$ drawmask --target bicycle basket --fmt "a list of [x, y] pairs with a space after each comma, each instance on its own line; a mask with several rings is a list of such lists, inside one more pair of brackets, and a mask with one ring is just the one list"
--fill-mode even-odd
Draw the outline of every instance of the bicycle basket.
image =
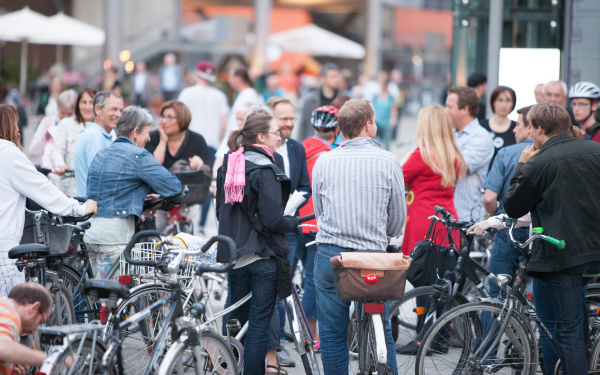
[[45, 244], [49, 247], [50, 255], [71, 255], [74, 249], [69, 247], [72, 235], [73, 229], [68, 227], [52, 225], [48, 214], [42, 214], [41, 221], [41, 236], [38, 236], [38, 231], [35, 223], [34, 214], [26, 213], [23, 234], [20, 244], [41, 243]]
[[187, 185], [188, 187], [188, 193], [181, 199], [181, 203], [186, 205], [203, 204], [206, 202], [208, 195], [212, 174], [210, 167], [206, 165], [202, 166], [201, 170], [192, 170], [187, 162], [183, 161], [177, 161], [168, 169], [181, 181], [182, 188]]
[[404, 293], [406, 280], [406, 272], [410, 265], [411, 258], [402, 254], [381, 252], [343, 252], [331, 258], [333, 272], [337, 295], [340, 300], [351, 301], [383, 301], [401, 299]]

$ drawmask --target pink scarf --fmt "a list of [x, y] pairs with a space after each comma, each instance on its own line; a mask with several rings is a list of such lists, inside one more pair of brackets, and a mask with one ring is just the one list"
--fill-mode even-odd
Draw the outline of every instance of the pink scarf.
[[[240, 148], [228, 156], [227, 170], [224, 187], [225, 189], [225, 203], [232, 203], [242, 202], [244, 195], [244, 190], [246, 181], [245, 178], [245, 162], [244, 147], [240, 147]], [[271, 158], [273, 157], [273, 151], [266, 146], [258, 144], [252, 145], [258, 147], [266, 151]]]

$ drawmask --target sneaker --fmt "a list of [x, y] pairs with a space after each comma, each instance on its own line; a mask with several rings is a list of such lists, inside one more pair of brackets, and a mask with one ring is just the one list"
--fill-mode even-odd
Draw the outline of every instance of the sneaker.
[[319, 353], [320, 353], [320, 341], [317, 334], [313, 334], [313, 348], [314, 352]]
[[276, 356], [278, 364], [283, 367], [295, 367], [296, 365], [294, 360], [286, 349], [282, 349], [282, 350], [277, 352]]

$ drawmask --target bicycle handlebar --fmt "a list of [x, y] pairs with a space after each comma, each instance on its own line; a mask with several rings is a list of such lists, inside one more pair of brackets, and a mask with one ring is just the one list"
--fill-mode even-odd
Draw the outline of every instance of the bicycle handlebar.
[[195, 268], [196, 274], [201, 275], [206, 272], [224, 273], [229, 271], [233, 268], [236, 263], [236, 247], [234, 241], [230, 237], [221, 235], [213, 236], [209, 240], [201, 249], [203, 253], [207, 251], [215, 242], [224, 242], [226, 246], [228, 254], [229, 262], [218, 266], [214, 266], [209, 264], [203, 263], [196, 263]]
[[123, 254], [126, 261], [131, 264], [134, 265], [146, 266], [155, 267], [157, 263], [156, 261], [138, 260], [134, 260], [131, 256], [131, 251], [135, 244], [139, 242], [142, 238], [149, 237], [154, 237], [161, 238], [161, 233], [155, 230], [144, 230], [146, 231], [141, 231], [135, 234], [130, 240], [123, 251]]
[[301, 217], [297, 217], [297, 221], [300, 223], [308, 221], [316, 218], [316, 216], [314, 213], [312, 214]]
[[536, 239], [541, 239], [547, 242], [556, 246], [560, 251], [566, 247], [566, 244], [564, 240], [559, 240], [550, 236], [541, 234], [537, 234], [533, 235], [529, 238], [523, 243], [518, 242], [514, 237], [513, 230], [516, 228], [517, 220], [511, 218], [507, 218], [502, 220], [509, 226], [509, 237], [512, 243], [521, 249], [525, 249], [531, 243]]

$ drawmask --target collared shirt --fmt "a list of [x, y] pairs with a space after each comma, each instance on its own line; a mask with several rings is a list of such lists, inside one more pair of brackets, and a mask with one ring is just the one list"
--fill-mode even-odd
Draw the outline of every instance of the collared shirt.
[[380, 149], [380, 143], [370, 138], [362, 137], [347, 141], [335, 150], [325, 153], [318, 158], [313, 170], [313, 201], [319, 231], [316, 238], [318, 243], [335, 245], [353, 250], [384, 250], [387, 245], [387, 237], [395, 237], [401, 235], [406, 218], [406, 209], [403, 173], [397, 158], [390, 152]]
[[89, 167], [97, 152], [110, 145], [112, 141], [112, 136], [108, 133], [99, 125], [93, 122], [87, 122], [85, 130], [81, 134], [78, 139], [75, 149], [74, 161], [77, 190], [77, 196], [82, 197], [87, 197], [87, 182]]
[[532, 145], [532, 139], [530, 138], [521, 143], [505, 147], [499, 150], [499, 151], [495, 158], [489, 173], [484, 184], [484, 189], [488, 189], [497, 193], [499, 205], [496, 215], [505, 213], [503, 203], [503, 199], [506, 195], [510, 187], [510, 181], [512, 177], [520, 156], [522, 152], [527, 146]]
[[286, 139], [281, 147], [278, 148], [276, 152], [280, 154], [282, 156], [284, 164], [284, 172], [289, 178], [290, 176], [290, 163], [288, 151], [287, 146], [287, 139]]
[[455, 138], [460, 149], [468, 169], [467, 177], [458, 181], [456, 185], [454, 200], [455, 206], [459, 219], [463, 221], [480, 221], [484, 218], [485, 212], [483, 204], [483, 198], [482, 189], [489, 163], [494, 153], [494, 147], [492, 138], [488, 132], [481, 126], [476, 118], [471, 123], [464, 128], [460, 134], [454, 129]]

